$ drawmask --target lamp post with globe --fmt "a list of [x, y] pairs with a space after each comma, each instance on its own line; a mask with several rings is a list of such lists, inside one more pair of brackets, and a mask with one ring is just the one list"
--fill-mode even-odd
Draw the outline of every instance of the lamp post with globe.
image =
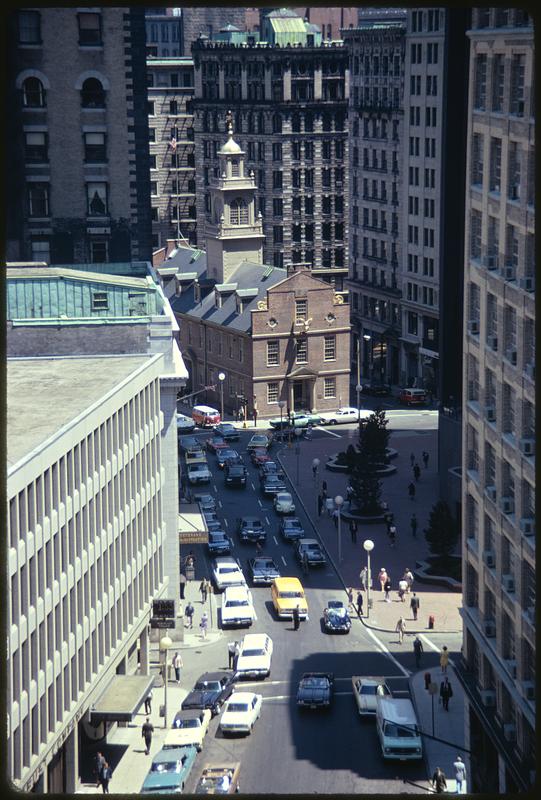
[[221, 410], [221, 421], [224, 422], [224, 397], [223, 388], [226, 375], [223, 371], [218, 374], [218, 378], [220, 383], [220, 388]]
[[363, 547], [367, 554], [367, 619], [369, 616], [371, 605], [370, 593], [371, 583], [370, 554], [374, 547], [374, 541], [368, 539], [363, 542]]
[[159, 645], [160, 653], [162, 657], [164, 688], [164, 728], [167, 728], [167, 700], [168, 678], [168, 650], [173, 644], [172, 639], [168, 636], [167, 633], [160, 639]]
[[338, 514], [337, 518], [338, 530], [338, 556], [339, 564], [342, 560], [341, 541], [341, 508], [343, 504], [344, 500], [342, 496], [337, 495], [334, 500], [335, 505], [337, 509]]

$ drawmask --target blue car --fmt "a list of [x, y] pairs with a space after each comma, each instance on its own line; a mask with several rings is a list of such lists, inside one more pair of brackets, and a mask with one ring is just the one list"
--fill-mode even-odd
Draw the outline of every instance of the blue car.
[[196, 747], [192, 745], [185, 747], [163, 749], [154, 757], [150, 770], [142, 786], [141, 793], [179, 793], [183, 791], [185, 783], [192, 769], [197, 753]]

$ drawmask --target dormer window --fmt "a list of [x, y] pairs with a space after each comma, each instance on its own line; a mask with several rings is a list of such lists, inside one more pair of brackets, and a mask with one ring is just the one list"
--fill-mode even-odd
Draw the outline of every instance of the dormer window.
[[240, 169], [239, 160], [237, 159], [232, 159], [231, 162], [231, 173], [232, 177], [239, 177], [240, 173]]
[[244, 225], [248, 224], [248, 208], [243, 198], [237, 198], [231, 203], [230, 210], [230, 223], [233, 225]]

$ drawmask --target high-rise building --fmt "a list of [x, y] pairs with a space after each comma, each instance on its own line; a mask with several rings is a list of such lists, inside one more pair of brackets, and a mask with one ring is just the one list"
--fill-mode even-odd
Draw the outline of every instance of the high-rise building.
[[463, 679], [468, 690], [466, 744], [471, 751], [470, 790], [492, 794], [531, 790], [535, 777], [536, 630], [535, 519], [535, 310], [534, 245], [535, 225], [534, 138], [535, 134], [533, 25], [530, 17], [520, 9], [484, 8], [473, 11], [473, 24], [468, 34], [471, 45], [467, 150], [464, 321], [464, 362], [462, 492], [464, 608]]
[[286, 18], [273, 11], [268, 17], [268, 33], [272, 41], [251, 46], [236, 46], [199, 39], [192, 48], [195, 72], [195, 95], [193, 103], [195, 138], [197, 217], [199, 241], [204, 241], [209, 207], [211, 177], [219, 177], [216, 159], [226, 127], [226, 117], [229, 110], [233, 113], [235, 136], [245, 153], [248, 171], [253, 170], [257, 188], [257, 206], [263, 220], [265, 262], [281, 268], [293, 269], [297, 266], [310, 269], [315, 276], [332, 281], [339, 290], [347, 273], [347, 209], [348, 191], [347, 156], [347, 112], [348, 74], [346, 49], [337, 43], [311, 46], [305, 43], [284, 48], [273, 41], [290, 42], [292, 23], [307, 40], [306, 22], [290, 13]]
[[146, 85], [144, 9], [106, 7], [82, 9], [55, 7], [17, 10], [8, 16], [8, 78], [6, 130], [7, 158], [10, 168], [7, 174], [6, 233], [8, 259], [15, 261], [39, 260], [57, 264], [151, 259], [150, 190]]
[[181, 17], [182, 31], [182, 48], [181, 55], [189, 57], [192, 45], [201, 35], [210, 38], [227, 25], [233, 25], [241, 30], [245, 28], [246, 9], [226, 6], [219, 7], [191, 6], [178, 9]]
[[146, 50], [147, 58], [178, 58], [183, 55], [182, 30], [182, 22], [181, 9], [161, 8], [147, 8], [145, 12], [146, 44]]

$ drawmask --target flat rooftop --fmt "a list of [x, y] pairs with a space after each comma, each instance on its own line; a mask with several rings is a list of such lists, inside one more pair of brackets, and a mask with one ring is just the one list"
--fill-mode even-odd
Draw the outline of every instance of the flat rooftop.
[[43, 444], [138, 369], [150, 360], [148, 355], [66, 357], [7, 359], [7, 452], [8, 470], [28, 454]]

